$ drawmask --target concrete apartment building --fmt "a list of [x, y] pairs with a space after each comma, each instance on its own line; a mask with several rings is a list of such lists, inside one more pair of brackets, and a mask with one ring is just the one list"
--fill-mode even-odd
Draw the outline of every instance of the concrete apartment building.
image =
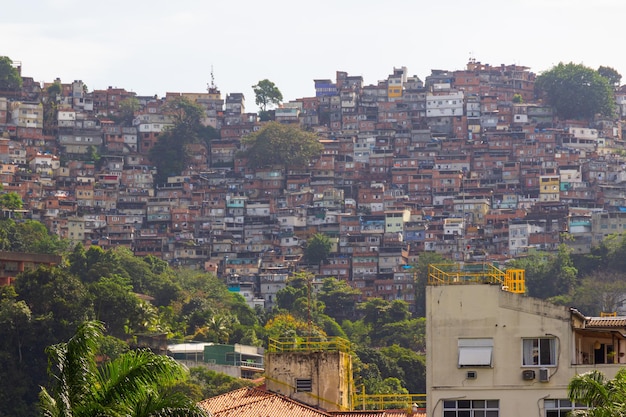
[[427, 416], [489, 415], [498, 416], [552, 416], [563, 415], [576, 407], [569, 402], [566, 388], [573, 376], [592, 370], [600, 370], [610, 379], [626, 364], [625, 317], [587, 317], [577, 310], [512, 292], [500, 283], [454, 281], [427, 286], [427, 347]]

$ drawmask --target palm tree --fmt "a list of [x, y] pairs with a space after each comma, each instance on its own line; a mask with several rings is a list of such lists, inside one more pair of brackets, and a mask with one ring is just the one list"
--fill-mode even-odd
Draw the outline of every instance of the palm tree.
[[47, 350], [49, 361], [49, 373], [53, 383], [50, 391], [42, 387], [40, 394], [40, 404], [44, 417], [65, 417], [102, 416], [123, 417], [179, 416], [208, 417], [194, 402], [180, 393], [168, 389], [174, 382], [182, 380], [186, 374], [184, 368], [169, 357], [155, 354], [147, 350], [128, 351], [98, 367], [97, 358], [99, 343], [103, 336], [104, 327], [101, 322], [90, 321], [82, 324], [74, 335], [68, 342], [50, 346]]
[[237, 320], [234, 316], [218, 314], [214, 315], [208, 320], [207, 325], [208, 330], [215, 342], [220, 343], [228, 343], [230, 335], [230, 330]]
[[575, 376], [570, 382], [568, 386], [568, 396], [573, 403], [582, 404], [589, 407], [589, 409], [574, 411], [572, 415], [595, 417], [605, 417], [626, 416], [626, 368], [622, 368], [617, 373], [614, 379], [606, 379], [603, 373], [595, 370]]

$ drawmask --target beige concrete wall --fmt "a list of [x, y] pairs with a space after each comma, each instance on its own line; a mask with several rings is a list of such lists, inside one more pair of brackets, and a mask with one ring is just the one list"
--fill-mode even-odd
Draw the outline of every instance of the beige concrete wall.
[[[269, 391], [276, 392], [315, 407], [321, 408], [325, 410], [344, 410], [349, 408], [349, 390], [351, 382], [351, 358], [349, 354], [342, 352], [271, 352], [266, 354], [265, 361], [266, 384]], [[296, 392], [296, 379], [312, 379], [312, 392]]]
[[[567, 399], [567, 386], [570, 380], [577, 372], [577, 367], [571, 366], [574, 348], [570, 309], [566, 307], [556, 306], [541, 300], [502, 291], [499, 285], [475, 284], [460, 285], [427, 286], [427, 416], [443, 416], [443, 399], [454, 399], [499, 400], [500, 415], [510, 417], [536, 415], [543, 415], [543, 398]], [[522, 338], [556, 337], [557, 343], [557, 366], [547, 367], [550, 377], [548, 382], [539, 382], [539, 367], [522, 366]], [[493, 338], [493, 358], [491, 367], [458, 367], [458, 342], [459, 338]], [[534, 370], [537, 376], [532, 380], [523, 380], [522, 370]], [[476, 379], [468, 379], [467, 371], [475, 371]]]

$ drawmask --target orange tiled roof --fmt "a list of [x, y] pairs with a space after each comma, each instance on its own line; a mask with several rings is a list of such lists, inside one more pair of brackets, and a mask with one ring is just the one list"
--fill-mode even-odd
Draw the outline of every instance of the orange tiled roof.
[[622, 316], [616, 317], [588, 317], [586, 321], [586, 327], [589, 328], [593, 327], [598, 328], [622, 328], [626, 327], [626, 317]]
[[256, 417], [426, 417], [423, 411], [414, 414], [403, 410], [369, 411], [353, 411], [327, 412], [313, 408], [278, 394], [255, 388], [242, 388], [224, 394], [201, 401], [198, 405], [214, 417], [237, 417], [241, 416]]
[[211, 413], [212, 417], [233, 417], [246, 416], [253, 417], [257, 416], [268, 417], [328, 417], [329, 414], [312, 408], [285, 397], [272, 393], [254, 388], [244, 388], [201, 401], [198, 406]]

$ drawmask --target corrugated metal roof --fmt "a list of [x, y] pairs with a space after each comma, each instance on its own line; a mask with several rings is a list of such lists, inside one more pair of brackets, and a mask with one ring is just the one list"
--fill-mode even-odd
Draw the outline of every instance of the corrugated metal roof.
[[313, 408], [278, 394], [255, 388], [242, 388], [224, 394], [201, 401], [198, 406], [211, 413], [212, 417], [237, 417], [241, 416], [254, 417], [426, 417], [425, 412], [421, 410], [415, 414], [402, 410], [370, 411], [353, 411], [327, 412]]

